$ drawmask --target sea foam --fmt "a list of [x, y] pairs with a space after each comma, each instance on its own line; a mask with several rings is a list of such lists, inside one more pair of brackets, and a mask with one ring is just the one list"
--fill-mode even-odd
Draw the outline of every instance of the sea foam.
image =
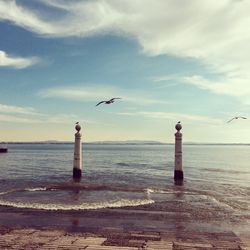
[[4, 200], [0, 200], [0, 206], [8, 206], [18, 208], [34, 209], [49, 210], [56, 210], [60, 211], [61, 210], [65, 211], [72, 210], [87, 210], [94, 209], [111, 208], [130, 207], [144, 205], [150, 204], [154, 203], [154, 200], [148, 199], [136, 199], [132, 200], [126, 199], [122, 199], [117, 201], [111, 202], [89, 203], [85, 203], [74, 205], [49, 203], [51, 204], [39, 203], [17, 202], [10, 201]]

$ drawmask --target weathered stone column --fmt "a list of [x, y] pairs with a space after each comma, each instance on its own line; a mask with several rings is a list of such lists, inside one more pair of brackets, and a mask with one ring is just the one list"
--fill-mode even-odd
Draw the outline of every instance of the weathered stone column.
[[182, 133], [179, 131], [183, 128], [182, 127], [179, 121], [175, 127], [177, 131], [175, 134], [175, 166], [174, 177], [175, 181], [182, 181], [184, 177], [183, 173], [182, 164]]
[[75, 134], [74, 154], [73, 172], [73, 178], [79, 179], [80, 177], [81, 179], [82, 171], [82, 151], [81, 136], [81, 132], [80, 134], [81, 127], [79, 123], [77, 121], [75, 128], [78, 131]]

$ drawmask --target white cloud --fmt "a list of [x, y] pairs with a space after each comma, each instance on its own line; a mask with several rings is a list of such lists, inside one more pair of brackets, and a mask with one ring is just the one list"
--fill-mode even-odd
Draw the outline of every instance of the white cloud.
[[62, 114], [48, 115], [48, 113], [45, 117], [46, 122], [49, 123], [51, 123], [66, 124], [70, 123], [74, 124], [75, 121], [76, 123], [77, 116], [74, 114]]
[[153, 112], [143, 111], [140, 111], [136, 112], [123, 112], [115, 113], [119, 115], [129, 116], [133, 116], [140, 117], [140, 116], [152, 119], [158, 119], [156, 120], [165, 119], [171, 120], [176, 122], [176, 121], [195, 122], [199, 122], [212, 125], [216, 125], [225, 123], [223, 120], [206, 116], [194, 115], [180, 113], [168, 112]]
[[[80, 117], [75, 114], [48, 114], [37, 112], [34, 108], [30, 107], [15, 106], [11, 105], [0, 104], [0, 121], [3, 122], [27, 123], [33, 124], [36, 123], [48, 123], [59, 124], [59, 123], [63, 124], [74, 123]], [[86, 122], [91, 123], [92, 121], [83, 120]]]
[[50, 24], [45, 21], [42, 21], [40, 17], [35, 13], [31, 12], [33, 11], [25, 8], [20, 5], [17, 5], [15, 0], [0, 0], [0, 20], [6, 20], [11, 22], [18, 26], [19, 26], [37, 33], [42, 34], [52, 33], [53, 31], [53, 25]]
[[124, 102], [123, 101], [141, 105], [160, 104], [167, 104], [168, 102], [152, 98], [152, 97], [140, 90], [132, 89], [134, 90], [123, 89], [116, 87], [105, 85], [95, 85], [97, 86], [91, 85], [93, 86], [82, 86], [76, 87], [69, 86], [45, 89], [39, 92], [39, 96], [46, 98], [50, 98], [55, 97], [84, 102], [90, 101], [97, 102], [101, 100], [105, 100], [108, 98], [118, 97], [122, 99], [118, 101]]
[[231, 77], [216, 79], [211, 80], [211, 79], [204, 78], [203, 76], [199, 75], [192, 75], [190, 76], [185, 76], [173, 78], [172, 80], [195, 86], [201, 89], [208, 90], [211, 92], [218, 94], [222, 94], [232, 96], [238, 98], [245, 104], [250, 105], [250, 92], [249, 79], [247, 78], [244, 79], [240, 77], [237, 78]]
[[10, 105], [0, 104], [0, 121], [3, 122], [25, 123], [31, 123], [29, 124], [39, 123], [44, 121], [44, 116], [46, 115], [37, 112], [34, 108], [30, 107], [26, 107]]
[[76, 115], [58, 114], [52, 115], [44, 114], [40, 114], [40, 116], [33, 116], [20, 114], [16, 115], [10, 114], [1, 114], [0, 112], [0, 121], [3, 122], [21, 123], [30, 124], [74, 124], [75, 120], [76, 122], [77, 117]]
[[[83, 37], [111, 33], [134, 38], [141, 46], [143, 52], [151, 56], [165, 54], [172, 55], [182, 58], [194, 58], [205, 64], [212, 73], [218, 73], [222, 76], [219, 83], [208, 82], [196, 85], [217, 93], [233, 95], [240, 98], [244, 95], [250, 99], [250, 94], [242, 93], [249, 88], [250, 75], [249, 71], [250, 65], [250, 32], [248, 32], [250, 23], [250, 1], [220, 0], [203, 1], [199, 0], [180, 1], [172, 0], [120, 0], [71, 1], [57, 0], [39, 0], [46, 6], [47, 13], [43, 8], [34, 10], [12, 0], [0, 0], [0, 20], [6, 20], [31, 31], [45, 36], [58, 37], [76, 36]], [[52, 13], [56, 13], [54, 19]]]
[[1, 50], [0, 51], [0, 67], [12, 67], [17, 68], [19, 69], [28, 67], [35, 64], [39, 62], [39, 60], [37, 57], [25, 58], [13, 56], [8, 55], [8, 54]]
[[28, 114], [34, 114], [32, 115], [36, 114], [34, 108], [28, 107], [13, 106], [11, 105], [0, 104], [0, 112], [5, 113], [11, 113]]
[[28, 123], [30, 124], [37, 123], [37, 120], [32, 119], [24, 117], [19, 117], [14, 115], [10, 115], [0, 114], [0, 121], [2, 122], [23, 123]]

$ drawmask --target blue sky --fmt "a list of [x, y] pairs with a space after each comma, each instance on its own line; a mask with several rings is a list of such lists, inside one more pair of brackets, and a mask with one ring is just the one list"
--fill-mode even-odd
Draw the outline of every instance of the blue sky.
[[[174, 142], [175, 123], [181, 120], [183, 127], [183, 141], [188, 142], [250, 143], [250, 84], [250, 64], [249, 1], [231, 0], [210, 1], [196, 0], [183, 1], [169, 0], [85, 0], [81, 1], [51, 0], [0, 0], [0, 141], [74, 140], [74, 125], [77, 120], [82, 124], [83, 141], [122, 140], [156, 140], [164, 142]], [[99, 101], [119, 96], [121, 99], [110, 105], [95, 106]], [[249, 118], [245, 120], [240, 119], [227, 123], [233, 116], [244, 116]]]

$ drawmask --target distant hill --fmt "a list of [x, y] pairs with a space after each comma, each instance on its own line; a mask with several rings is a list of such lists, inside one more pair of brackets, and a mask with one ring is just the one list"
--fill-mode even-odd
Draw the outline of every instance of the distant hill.
[[[102, 145], [141, 145], [158, 145], [167, 144], [162, 142], [157, 141], [153, 141], [149, 140], [150, 141], [136, 140], [127, 140], [125, 141], [99, 141], [87, 142], [83, 141], [83, 144], [87, 144]], [[49, 141], [45, 141], [21, 142], [7, 142], [5, 143], [12, 144], [72, 144], [75, 142], [73, 141], [63, 141], [51, 140], [47, 140]]]

